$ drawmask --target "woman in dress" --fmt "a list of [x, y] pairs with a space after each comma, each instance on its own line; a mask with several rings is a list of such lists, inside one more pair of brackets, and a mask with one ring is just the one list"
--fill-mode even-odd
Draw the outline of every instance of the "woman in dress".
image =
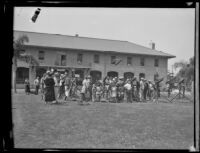
[[54, 87], [55, 83], [53, 77], [52, 78], [52, 73], [51, 72], [47, 72], [47, 76], [44, 81], [45, 87], [45, 91], [46, 89], [45, 94], [45, 102], [48, 103], [53, 102], [51, 103], [56, 103], [57, 102], [55, 96]]

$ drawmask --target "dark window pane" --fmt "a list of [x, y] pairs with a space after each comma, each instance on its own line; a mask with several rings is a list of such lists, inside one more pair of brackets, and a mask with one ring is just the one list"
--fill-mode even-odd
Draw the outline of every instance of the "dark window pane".
[[144, 66], [145, 64], [145, 59], [144, 58], [140, 58], [140, 66]]
[[83, 55], [82, 54], [78, 54], [77, 58], [77, 62], [79, 63], [83, 63], [82, 62]]
[[44, 60], [44, 51], [39, 51], [38, 58], [40, 60]]
[[99, 55], [95, 54], [94, 57], [94, 63], [99, 63]]
[[131, 57], [127, 57], [127, 65], [132, 65], [132, 58]]
[[115, 64], [116, 56], [111, 56], [111, 64]]
[[157, 59], [155, 59], [154, 66], [157, 67], [159, 66], [159, 60]]
[[61, 55], [61, 65], [64, 66], [66, 65], [66, 55]]

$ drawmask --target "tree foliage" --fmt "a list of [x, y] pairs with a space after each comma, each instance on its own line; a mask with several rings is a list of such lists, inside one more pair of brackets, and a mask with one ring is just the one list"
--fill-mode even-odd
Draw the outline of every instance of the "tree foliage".
[[17, 68], [17, 61], [16, 61], [17, 59], [23, 61], [30, 64], [28, 65], [30, 66], [38, 66], [39, 64], [39, 62], [31, 55], [27, 55], [29, 54], [24, 53], [24, 47], [25, 43], [29, 42], [29, 40], [28, 36], [24, 35], [23, 35], [18, 38], [19, 39], [14, 40], [13, 45], [14, 50], [14, 54], [13, 58], [15, 59], [14, 64]]
[[189, 62], [183, 61], [178, 62], [174, 63], [174, 67], [176, 68], [180, 68], [179, 72], [176, 74], [176, 78], [178, 78], [178, 80], [183, 79], [185, 79], [187, 85], [190, 85], [191, 81], [195, 80], [194, 79], [194, 63], [195, 63], [194, 59], [195, 61], [194, 57], [191, 57], [189, 60]]
[[21, 35], [23, 36], [19, 36], [16, 40], [13, 41], [13, 52], [14, 50], [13, 59], [13, 84], [15, 93], [17, 92], [16, 89], [16, 80], [17, 64], [17, 60], [20, 60], [25, 62], [28, 63], [30, 67], [33, 66], [38, 66], [39, 64], [39, 62], [31, 55], [26, 54], [26, 52], [24, 52], [25, 44], [25, 43], [29, 42], [28, 36], [24, 35]]

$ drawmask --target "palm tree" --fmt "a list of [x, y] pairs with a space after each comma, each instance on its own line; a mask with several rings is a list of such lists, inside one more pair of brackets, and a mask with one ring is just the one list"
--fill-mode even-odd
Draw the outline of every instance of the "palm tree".
[[13, 41], [14, 54], [13, 59], [13, 82], [14, 92], [17, 93], [16, 86], [16, 81], [17, 65], [17, 60], [19, 60], [23, 61], [30, 64], [29, 65], [30, 68], [34, 66], [38, 66], [39, 64], [37, 60], [31, 55], [25, 54], [23, 48], [24, 50], [24, 44], [28, 42], [29, 42], [28, 36], [24, 35], [21, 36], [17, 39]]

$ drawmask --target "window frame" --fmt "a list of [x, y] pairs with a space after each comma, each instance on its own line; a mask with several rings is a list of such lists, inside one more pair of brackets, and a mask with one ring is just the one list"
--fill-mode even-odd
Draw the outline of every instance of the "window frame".
[[[66, 66], [67, 60], [67, 55], [65, 54], [61, 54], [60, 57], [61, 55], [60, 59], [61, 61], [60, 62], [61, 66]], [[65, 63], [63, 65], [64, 60], [62, 59], [63, 55], [65, 58]]]
[[[140, 57], [140, 66], [145, 66], [145, 58], [144, 57]], [[142, 61], [143, 61], [143, 62], [142, 63]]]
[[100, 58], [99, 54], [94, 54], [94, 63], [99, 64], [100, 62]]
[[[45, 60], [45, 51], [39, 50], [38, 53], [38, 60], [43, 61]], [[42, 56], [40, 55], [43, 55], [43, 58], [41, 59]]]
[[[111, 63], [110, 61], [111, 65], [113, 65], [115, 64], [116, 56], [115, 55], [111, 55], [110, 57]], [[113, 57], [114, 57], [114, 58], [113, 59]]]
[[160, 59], [156, 58], [154, 60], [154, 67], [159, 67], [159, 60]]
[[77, 56], [77, 62], [78, 64], [82, 64], [83, 60], [83, 54], [82, 53], [78, 53]]
[[[127, 56], [127, 65], [132, 65], [132, 57], [131, 56]], [[129, 62], [130, 62], [130, 63], [129, 64]]]

